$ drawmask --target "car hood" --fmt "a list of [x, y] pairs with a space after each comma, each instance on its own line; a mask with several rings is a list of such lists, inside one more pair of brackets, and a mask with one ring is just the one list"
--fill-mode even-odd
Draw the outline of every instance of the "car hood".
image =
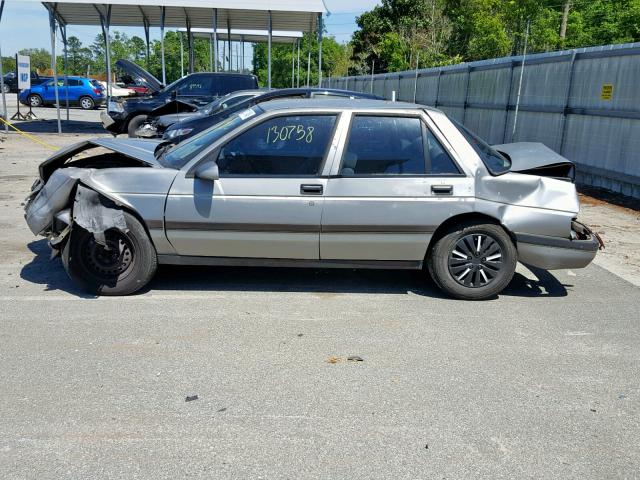
[[160, 91], [164, 86], [156, 77], [143, 68], [128, 60], [124, 59], [121, 59], [116, 62], [116, 66], [120, 68], [131, 76], [141, 80], [147, 88], [148, 87], [153, 92]]
[[58, 151], [42, 163], [39, 168], [41, 178], [46, 181], [53, 171], [65, 164], [69, 159], [86, 150], [98, 147], [102, 147], [121, 154], [149, 166], [157, 167], [161, 166], [155, 156], [155, 152], [161, 140], [135, 139], [101, 138], [95, 138], [74, 144]]

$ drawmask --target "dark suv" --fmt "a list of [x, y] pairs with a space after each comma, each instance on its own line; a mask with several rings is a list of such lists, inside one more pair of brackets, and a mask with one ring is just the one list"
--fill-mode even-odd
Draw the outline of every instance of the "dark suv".
[[148, 72], [129, 60], [119, 60], [116, 65], [139, 83], [145, 85], [151, 93], [147, 96], [139, 97], [121, 98], [113, 97], [107, 105], [107, 112], [102, 112], [101, 119], [104, 127], [114, 134], [128, 133], [130, 137], [135, 136], [136, 129], [146, 120], [149, 113], [161, 106], [174, 102], [177, 109], [181, 105], [190, 105], [193, 109], [206, 104], [219, 97], [236, 90], [258, 88], [257, 78], [252, 75], [228, 73], [194, 73], [179, 79], [165, 87], [161, 82]]

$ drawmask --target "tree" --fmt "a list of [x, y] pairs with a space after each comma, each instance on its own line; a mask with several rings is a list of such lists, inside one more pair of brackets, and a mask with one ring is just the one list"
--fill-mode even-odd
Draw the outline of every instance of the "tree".
[[[292, 48], [292, 44], [273, 44], [272, 49], [272, 87], [277, 88], [290, 87], [292, 83], [292, 63], [295, 59], [296, 64], [294, 84], [297, 84], [297, 49]], [[322, 43], [322, 66], [323, 78], [330, 76], [342, 75], [346, 74], [346, 65], [348, 61], [348, 51], [347, 47], [336, 42], [333, 37], [324, 37]], [[305, 85], [307, 81], [307, 64], [309, 52], [311, 50], [309, 85], [314, 86], [318, 84], [318, 45], [316, 33], [305, 33], [300, 43], [301, 56], [300, 61], [300, 84]], [[260, 85], [266, 86], [268, 81], [268, 49], [265, 43], [254, 45], [253, 58], [254, 74], [258, 76]]]

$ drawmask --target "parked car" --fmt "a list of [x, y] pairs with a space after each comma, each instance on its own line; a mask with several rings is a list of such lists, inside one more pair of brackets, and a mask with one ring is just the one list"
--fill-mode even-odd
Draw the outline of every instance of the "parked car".
[[[19, 93], [18, 84], [18, 78], [14, 71], [9, 73], [5, 74], [3, 78], [3, 83], [4, 93]], [[31, 73], [31, 87], [36, 86], [41, 84], [46, 81], [51, 80], [51, 77], [45, 76], [40, 76], [37, 72], [33, 71]]]
[[105, 102], [105, 93], [102, 87], [98, 81], [83, 77], [69, 76], [66, 80], [63, 78], [58, 78], [57, 87], [54, 87], [54, 80], [52, 79], [41, 84], [22, 91], [19, 95], [19, 101], [23, 104], [33, 107], [38, 107], [50, 105], [54, 105], [56, 101], [56, 96], [55, 91], [58, 90], [58, 98], [61, 104], [66, 103], [67, 93], [70, 105], [76, 105], [86, 110], [90, 110], [96, 108]]
[[178, 102], [170, 102], [156, 109], [149, 114], [146, 121], [136, 130], [136, 137], [145, 138], [161, 138], [168, 127], [176, 123], [189, 119], [205, 117], [215, 115], [224, 111], [229, 111], [230, 108], [249, 99], [256, 97], [265, 93], [264, 89], [253, 89], [251, 90], [239, 90], [228, 94], [213, 101], [205, 106], [198, 108], [192, 105], [179, 104]]
[[131, 75], [143, 81], [152, 92], [147, 96], [124, 99], [115, 98], [110, 101], [106, 112], [101, 113], [102, 124], [106, 129], [115, 134], [128, 133], [130, 137], [134, 137], [136, 131], [146, 120], [149, 113], [155, 109], [171, 101], [176, 100], [190, 104], [195, 108], [206, 105], [215, 99], [232, 91], [253, 88], [257, 88], [257, 78], [252, 75], [228, 73], [195, 73], [186, 76], [165, 87], [151, 74], [134, 63], [126, 60], [119, 60], [116, 64], [119, 68], [129, 71]]
[[[137, 136], [145, 138], [155, 138], [161, 136], [165, 141], [176, 144], [212, 126], [230, 116], [236, 112], [267, 101], [286, 98], [336, 98], [353, 99], [358, 98], [383, 99], [375, 95], [345, 90], [302, 87], [304, 88], [288, 88], [269, 91], [257, 90], [251, 90], [235, 92], [195, 111], [190, 111], [174, 114], [169, 114], [153, 117], [136, 131]], [[167, 111], [161, 108], [155, 111]]]
[[[174, 264], [427, 269], [439, 287], [451, 296], [464, 299], [493, 298], [509, 284], [518, 261], [545, 269], [584, 268], [594, 259], [600, 243], [597, 236], [576, 220], [580, 205], [573, 181], [574, 165], [541, 144], [513, 144], [500, 146], [501, 154], [438, 110], [413, 104], [366, 100], [284, 100], [265, 102], [236, 114], [158, 156], [159, 140], [94, 138], [57, 152], [40, 166], [40, 176], [26, 204], [26, 220], [33, 233], [47, 236], [72, 279], [88, 291], [109, 296], [133, 293], [151, 280], [158, 264]], [[78, 153], [101, 146], [111, 152], [73, 159]]]
[[[125, 97], [134, 96], [138, 93], [134, 89], [122, 87], [115, 83], [111, 83], [110, 86], [111, 90], [110, 94], [114, 97]], [[102, 86], [104, 91], [107, 92], [107, 81], [98, 81]]]

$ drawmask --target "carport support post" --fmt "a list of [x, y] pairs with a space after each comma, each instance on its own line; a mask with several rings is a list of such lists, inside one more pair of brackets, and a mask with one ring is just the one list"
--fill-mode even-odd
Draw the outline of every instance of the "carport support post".
[[231, 33], [231, 29], [230, 25], [229, 18], [227, 18], [227, 24], [228, 46], [228, 50], [229, 54], [228, 59], [228, 71], [232, 71], [233, 67], [232, 62], [232, 46]]
[[214, 60], [214, 72], [218, 72], [218, 48], [217, 25], [217, 7], [213, 11], [213, 38]]
[[323, 22], [322, 13], [319, 13], [317, 22], [318, 22], [317, 28], [318, 30], [318, 87], [321, 88], [322, 86], [322, 50], [323, 28]]
[[66, 118], [67, 122], [68, 122], [70, 118], [69, 110], [68, 79], [68, 54], [67, 33], [65, 24], [59, 23], [60, 30], [63, 42], [64, 54], [65, 81]]
[[111, 95], [111, 76], [110, 53], [110, 43], [109, 32], [111, 16], [111, 5], [106, 5], [106, 14], [100, 10], [94, 4], [94, 6], [98, 12], [102, 28], [105, 45], [106, 68], [107, 82], [107, 110], [110, 101]]
[[291, 87], [294, 88], [295, 84], [295, 40], [292, 44], [292, 68], [291, 83]]
[[241, 36], [241, 54], [242, 58], [241, 65], [242, 72], [246, 71], [245, 70], [245, 51], [244, 36]]
[[[2, 92], [3, 114], [4, 121], [8, 121], [8, 115], [6, 105], [6, 96], [4, 90], [4, 73], [2, 67], [2, 62], [0, 61], [0, 90]], [[8, 125], [4, 122], [5, 134], [8, 134]], [[0, 17], [1, 19], [1, 14], [4, 1], [0, 5]], [[2, 56], [1, 51], [1, 46], [0, 48], [0, 60], [1, 60]]]
[[[8, 121], [8, 116], [6, 106], [6, 96], [4, 90], [4, 71], [3, 73], [1, 58], [2, 60], [1, 49], [0, 47], [0, 90], [2, 95], [3, 111], [3, 118]], [[0, 0], [0, 24], [1, 22], [3, 9], [4, 9], [5, 0]], [[6, 134], [8, 134], [8, 126], [5, 122], [4, 126]]]
[[50, 25], [51, 47], [51, 67], [53, 71], [54, 83], [54, 90], [56, 106], [57, 116], [58, 133], [62, 134], [61, 125], [60, 110], [58, 88], [58, 78], [56, 60], [56, 21], [54, 7], [49, 7], [49, 21]]
[[268, 12], [268, 89], [271, 89], [272, 81], [272, 75], [271, 73], [272, 65], [272, 14], [270, 9]]
[[181, 77], [184, 77], [184, 56], [183, 37], [183, 33], [181, 32], [177, 32], [179, 33], [180, 41], [180, 50], [181, 70]]
[[145, 17], [143, 17], [143, 25], [145, 37], [146, 45], [146, 63], [147, 69], [150, 69], [150, 25], [148, 20], [145, 15]]
[[165, 27], [165, 17], [166, 11], [165, 7], [161, 7], [161, 22], [160, 26], [161, 46], [161, 55], [162, 77], [162, 81], [165, 86], [166, 84], [166, 75], [165, 54], [164, 43], [165, 31], [164, 33]]
[[209, 36], [209, 49], [210, 71], [213, 71], [213, 37], [211, 33]]
[[296, 84], [299, 89], [300, 85], [300, 39], [299, 37], [296, 41], [297, 45], [297, 84]]
[[191, 29], [191, 23], [189, 18], [187, 18], [187, 36], [188, 58], [188, 74], [194, 73], [194, 61], [193, 40], [193, 35]]

